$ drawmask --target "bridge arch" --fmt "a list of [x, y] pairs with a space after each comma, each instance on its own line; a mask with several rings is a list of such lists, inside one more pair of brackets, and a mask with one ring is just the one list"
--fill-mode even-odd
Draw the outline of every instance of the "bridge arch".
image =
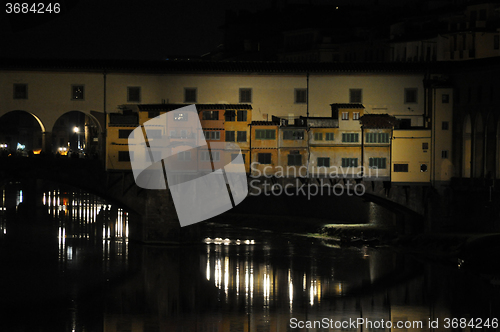
[[65, 154], [71, 150], [74, 152], [83, 152], [89, 155], [98, 154], [102, 147], [101, 137], [103, 132], [103, 128], [101, 123], [92, 113], [79, 110], [73, 110], [61, 114], [55, 121], [52, 128], [52, 145], [51, 149], [53, 153], [58, 153]]
[[485, 135], [484, 134], [484, 125], [483, 118], [481, 112], [477, 112], [474, 123], [473, 138], [473, 159], [472, 157], [473, 165], [472, 169], [474, 177], [484, 177], [484, 143], [485, 145], [484, 139]]
[[467, 177], [465, 178], [471, 177], [472, 155], [472, 127], [471, 118], [468, 113], [463, 120], [463, 126], [462, 131], [463, 135], [462, 140], [462, 154], [463, 158], [462, 159], [463, 163], [462, 168], [462, 177]]
[[498, 137], [497, 132], [498, 124], [494, 114], [490, 112], [487, 118], [485, 132], [485, 171], [484, 173], [487, 178], [495, 179], [498, 175], [497, 171], [498, 149]]
[[32, 151], [38, 153], [43, 149], [45, 138], [46, 127], [40, 118], [28, 111], [22, 110], [11, 110], [0, 116], [0, 143], [2, 146], [0, 149], [8, 150], [12, 152], [16, 151], [20, 152], [25, 151], [26, 153]]

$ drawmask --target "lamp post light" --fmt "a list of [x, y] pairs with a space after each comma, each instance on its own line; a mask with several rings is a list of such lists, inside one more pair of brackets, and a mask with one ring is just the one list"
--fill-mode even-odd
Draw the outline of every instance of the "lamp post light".
[[80, 151], [80, 138], [79, 131], [79, 127], [75, 126], [73, 130], [75, 130], [73, 131], [77, 134], [78, 144], [78, 151]]

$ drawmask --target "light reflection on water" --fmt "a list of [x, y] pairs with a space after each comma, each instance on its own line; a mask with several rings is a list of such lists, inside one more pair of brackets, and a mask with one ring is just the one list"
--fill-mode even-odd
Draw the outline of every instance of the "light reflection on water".
[[[24, 214], [29, 195], [23, 192], [25, 202], [18, 202], [19, 189], [1, 192], [0, 228], [8, 231], [2, 238], [1, 260], [4, 273], [0, 273], [0, 285], [6, 285], [0, 299], [0, 311], [8, 318], [0, 323], [0, 330], [79, 331], [230, 331], [252, 332], [263, 331], [300, 331], [290, 328], [290, 318], [313, 321], [326, 318], [339, 322], [363, 317], [375, 321], [422, 320], [452, 317], [477, 317], [486, 311], [491, 318], [499, 315], [499, 290], [478, 277], [450, 267], [420, 262], [386, 248], [347, 248], [333, 247], [319, 239], [203, 224], [197, 226], [203, 236], [188, 245], [161, 247], [134, 245], [128, 242], [130, 217], [128, 213], [87, 193], [58, 190], [45, 190], [41, 198], [45, 212], [41, 215]], [[358, 331], [362, 330], [313, 328], [306, 331]], [[370, 213], [376, 214], [376, 206], [370, 206]], [[46, 237], [47, 241], [34, 242], [38, 238]], [[385, 331], [381, 329], [363, 329], [363, 331]]]

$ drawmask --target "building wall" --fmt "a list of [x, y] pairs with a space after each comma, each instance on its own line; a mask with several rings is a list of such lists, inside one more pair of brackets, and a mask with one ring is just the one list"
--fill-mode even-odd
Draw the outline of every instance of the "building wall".
[[432, 145], [434, 146], [433, 153], [433, 158], [432, 177], [434, 182], [445, 181], [449, 181], [454, 176], [455, 172], [452, 161], [453, 159], [452, 153], [453, 135], [453, 88], [436, 88], [434, 94], [434, 112], [432, 122], [433, 120], [433, 140]]
[[[391, 182], [413, 183], [430, 183], [431, 167], [431, 130], [393, 130], [391, 170], [392, 170]], [[408, 164], [408, 172], [395, 172], [394, 170], [395, 164]], [[421, 165], [427, 165], [427, 171], [421, 172]], [[423, 149], [423, 144], [427, 143], [429, 149]]]

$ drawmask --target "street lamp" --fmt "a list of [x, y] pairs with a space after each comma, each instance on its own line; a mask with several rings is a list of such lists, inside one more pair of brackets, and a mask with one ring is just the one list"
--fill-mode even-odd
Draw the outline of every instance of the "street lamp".
[[79, 131], [79, 127], [75, 126], [73, 130], [75, 130], [73, 131], [77, 134], [78, 144], [78, 151], [80, 151], [80, 140]]

